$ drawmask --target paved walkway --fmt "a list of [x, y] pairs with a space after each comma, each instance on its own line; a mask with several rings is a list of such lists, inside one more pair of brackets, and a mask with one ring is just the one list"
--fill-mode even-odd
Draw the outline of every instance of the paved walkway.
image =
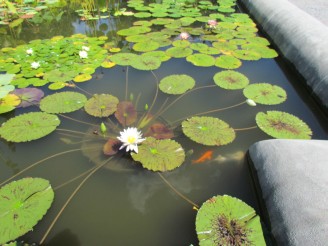
[[328, 0], [287, 0], [290, 2], [317, 19], [327, 26], [328, 26]]

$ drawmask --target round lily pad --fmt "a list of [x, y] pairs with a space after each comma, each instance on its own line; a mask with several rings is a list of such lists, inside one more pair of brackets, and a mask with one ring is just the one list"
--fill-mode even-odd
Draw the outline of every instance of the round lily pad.
[[60, 123], [59, 118], [55, 115], [50, 114], [42, 112], [31, 112], [14, 117], [3, 123], [0, 129], [0, 136], [8, 141], [15, 142], [24, 142], [33, 140], [41, 138], [53, 132]]
[[183, 74], [178, 75], [177, 73], [176, 75], [172, 75], [164, 77], [160, 82], [159, 85], [159, 89], [163, 92], [168, 94], [172, 94], [176, 95], [185, 93], [188, 90], [193, 88], [195, 84], [195, 80], [191, 77], [187, 75]]
[[185, 59], [189, 62], [196, 66], [205, 67], [209, 67], [214, 65], [215, 63], [215, 58], [209, 55], [203, 54], [192, 54], [194, 55], [190, 55]]
[[75, 111], [83, 107], [87, 100], [86, 96], [80, 93], [74, 92], [59, 92], [61, 93], [56, 93], [48, 96], [44, 98], [40, 101], [40, 109], [45, 112], [50, 113], [67, 113]]
[[138, 57], [138, 55], [131, 53], [118, 53], [111, 56], [110, 59], [112, 61], [118, 65], [124, 66], [128, 66], [131, 65], [132, 61]]
[[137, 112], [132, 102], [128, 101], [121, 101], [117, 106], [117, 111], [115, 112], [115, 116], [118, 121], [125, 127], [125, 126], [133, 124], [137, 119]]
[[157, 50], [160, 46], [157, 42], [150, 40], [147, 41], [139, 42], [133, 45], [133, 50], [141, 52], [145, 52]]
[[277, 111], [267, 111], [266, 113], [260, 112], [256, 115], [256, 122], [260, 129], [269, 135], [275, 138], [288, 139], [311, 139], [312, 132], [308, 125], [301, 120], [297, 117], [291, 114], [285, 112]]
[[116, 97], [109, 94], [95, 94], [85, 103], [84, 107], [86, 112], [91, 115], [97, 117], [107, 117], [115, 112], [117, 108], [117, 104], [119, 103], [119, 99]]
[[251, 99], [257, 103], [267, 105], [274, 105], [279, 104], [285, 101], [287, 97], [285, 90], [278, 86], [269, 84], [270, 83], [255, 83], [257, 84], [252, 84], [245, 87], [243, 91], [243, 94], [249, 99]]
[[52, 187], [47, 180], [39, 178], [25, 178], [20, 180], [11, 182], [0, 189], [0, 213], [1, 217], [0, 238], [0, 243], [1, 245], [17, 238], [32, 230], [35, 225], [41, 220], [53, 202], [54, 194]]
[[14, 90], [13, 94], [14, 94], [20, 98], [21, 102], [18, 106], [19, 107], [27, 107], [33, 105], [37, 105], [41, 99], [44, 95], [44, 93], [41, 89], [33, 88], [21, 88], [23, 89], [18, 89]]
[[154, 171], [169, 171], [174, 169], [180, 166], [184, 162], [185, 158], [185, 153], [183, 149], [180, 144], [173, 140], [168, 139], [160, 140], [156, 139], [152, 137], [147, 137], [145, 141], [138, 147], [138, 154], [134, 153], [131, 153], [132, 158], [136, 161], [140, 162], [144, 168]]
[[215, 196], [206, 201], [197, 212], [196, 221], [196, 230], [200, 246], [211, 245], [232, 245], [236, 246], [249, 245], [266, 245], [264, 238], [259, 216], [256, 213], [254, 209], [239, 199], [230, 196], [225, 195], [221, 196]]
[[247, 77], [241, 73], [235, 71], [229, 70], [227, 71], [222, 71], [215, 74], [213, 78], [215, 83], [216, 84], [222, 88], [226, 89], [231, 90], [241, 89], [245, 87], [249, 84], [249, 81]]
[[228, 144], [232, 142], [235, 138], [235, 131], [225, 122], [217, 118], [211, 117], [199, 117], [195, 116], [182, 122], [182, 129], [184, 134], [192, 140], [196, 142], [204, 145], [213, 146], [219, 146]]
[[186, 48], [178, 47], [174, 47], [170, 48], [166, 50], [166, 54], [170, 56], [170, 57], [179, 58], [186, 57], [192, 54], [193, 52], [193, 50], [187, 47]]
[[226, 69], [235, 69], [240, 67], [242, 63], [240, 60], [232, 56], [225, 55], [221, 55], [223, 56], [218, 57], [215, 62], [215, 66]]
[[93, 78], [92, 77], [90, 74], [82, 74], [75, 76], [73, 80], [75, 81], [73, 82], [84, 82], [89, 80]]
[[253, 50], [235, 50], [234, 53], [233, 53], [236, 58], [238, 58], [242, 60], [248, 60], [253, 61], [261, 59], [261, 55], [257, 52]]
[[151, 70], [155, 70], [159, 68], [161, 64], [161, 60], [159, 58], [151, 56], [137, 56], [136, 58], [131, 61], [131, 66], [136, 69], [141, 70], [145, 70], [147, 71]]
[[157, 58], [161, 60], [161, 62], [168, 61], [171, 57], [167, 55], [164, 51], [156, 50], [158, 51], [153, 51], [147, 52], [142, 54], [142, 56], [152, 56]]

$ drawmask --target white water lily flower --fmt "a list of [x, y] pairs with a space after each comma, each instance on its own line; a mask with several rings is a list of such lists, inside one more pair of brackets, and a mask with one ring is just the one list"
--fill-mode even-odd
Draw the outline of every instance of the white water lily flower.
[[82, 46], [82, 50], [87, 51], [91, 50], [90, 49], [90, 48], [86, 46]]
[[118, 138], [123, 144], [120, 148], [121, 149], [125, 147], [127, 152], [130, 151], [136, 151], [134, 152], [138, 153], [138, 144], [145, 140], [145, 138], [142, 138], [142, 134], [137, 128], [133, 127], [129, 127], [120, 132], [120, 136], [116, 138]]
[[33, 52], [32, 48], [30, 48], [26, 50], [26, 52], [28, 55], [32, 55], [33, 53]]
[[84, 50], [80, 51], [79, 50], [79, 55], [81, 59], [84, 59], [88, 57], [88, 53]]
[[31, 65], [32, 68], [35, 69], [39, 68], [40, 67], [40, 63], [38, 62], [32, 62]]
[[249, 106], [256, 106], [256, 103], [251, 99], [247, 99], [246, 102]]

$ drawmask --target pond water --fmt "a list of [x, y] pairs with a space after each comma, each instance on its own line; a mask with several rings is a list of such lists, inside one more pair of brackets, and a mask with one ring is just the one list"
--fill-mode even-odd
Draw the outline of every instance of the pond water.
[[[121, 101], [125, 101], [132, 97], [140, 118], [145, 112], [145, 108], [156, 116], [156, 121], [174, 129], [174, 140], [182, 146], [186, 154], [183, 164], [171, 171], [163, 172], [149, 171], [133, 160], [124, 150], [111, 157], [104, 155], [103, 148], [108, 139], [101, 136], [99, 125], [104, 121], [108, 129], [113, 123], [118, 125], [119, 131], [123, 129], [113, 115], [108, 118], [94, 117], [86, 113], [84, 109], [58, 116], [61, 122], [59, 127], [52, 133], [42, 138], [28, 142], [16, 143], [0, 138], [0, 183], [35, 163], [43, 161], [14, 178], [39, 177], [49, 180], [55, 192], [55, 200], [45, 217], [34, 227], [33, 231], [20, 238], [26, 242], [40, 242], [53, 220], [74, 191], [87, 175], [94, 171], [70, 201], [44, 241], [44, 245], [198, 245], [195, 222], [197, 212], [192, 206], [199, 206], [213, 196], [226, 194], [241, 199], [258, 211], [258, 206], [248, 170], [245, 154], [250, 145], [257, 141], [273, 138], [258, 128], [255, 119], [258, 112], [275, 111], [282, 111], [296, 116], [303, 121], [312, 129], [312, 139], [327, 139], [327, 124], [312, 100], [301, 86], [301, 78], [287, 66], [281, 57], [253, 60], [242, 60], [242, 65], [234, 70], [246, 76], [251, 84], [260, 83], [267, 83], [281, 87], [287, 92], [287, 98], [283, 103], [274, 105], [264, 105], [259, 103], [254, 107], [248, 105], [242, 89], [234, 90], [227, 90], [215, 85], [213, 78], [217, 73], [227, 69], [212, 65], [207, 67], [196, 66], [185, 59], [172, 57], [167, 61], [162, 62], [159, 68], [149, 71], [140, 70], [130, 66], [115, 65], [111, 68], [97, 67], [91, 80], [55, 91], [48, 89], [49, 84], [37, 88], [44, 90], [45, 96], [64, 91], [73, 91], [81, 93], [90, 98], [95, 94], [112, 94]], [[39, 24], [28, 19], [18, 26], [0, 35], [0, 48], [13, 47], [37, 39], [48, 39], [60, 35], [67, 37], [77, 33], [85, 34], [90, 37], [104, 36], [124, 53], [130, 52], [140, 54], [132, 49], [132, 43], [125, 40], [125, 36], [118, 35], [117, 31], [131, 27], [135, 21], [145, 20], [149, 21], [153, 18], [139, 18], [124, 15], [96, 20], [85, 20], [74, 11], [80, 7], [72, 3], [58, 8], [45, 9], [42, 13], [56, 18], [43, 19]], [[182, 121], [195, 115], [214, 117], [228, 123], [234, 130], [236, 135], [232, 142], [221, 146], [208, 146], [193, 141], [184, 134], [180, 126]], [[181, 96], [168, 94], [158, 89], [158, 82], [172, 74], [185, 74], [195, 79], [195, 87]], [[0, 115], [0, 124], [16, 116], [26, 113], [40, 111], [38, 107], [32, 106], [25, 108], [17, 108], [12, 111]], [[171, 42], [178, 39], [179, 33], [185, 27], [178, 27], [170, 38]], [[193, 39], [189, 43], [210, 43], [193, 34]], [[192, 28], [205, 28], [206, 22], [195, 21]], [[173, 46], [171, 44], [158, 49], [165, 51]], [[164, 26], [157, 25], [152, 28], [160, 31]], [[105, 164], [97, 172], [93, 168]], [[108, 3], [112, 11], [115, 3]], [[107, 4], [99, 2], [99, 8]], [[132, 8], [127, 11], [137, 11]], [[202, 159], [208, 153], [208, 158]], [[120, 8], [126, 7], [121, 3]]]

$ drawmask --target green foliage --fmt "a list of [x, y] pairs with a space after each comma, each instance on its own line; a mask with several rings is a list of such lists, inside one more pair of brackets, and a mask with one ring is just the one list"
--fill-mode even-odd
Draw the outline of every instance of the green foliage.
[[119, 102], [118, 98], [109, 94], [95, 94], [85, 103], [84, 107], [85, 111], [89, 114], [96, 117], [107, 117], [114, 113], [117, 109], [117, 106]]
[[188, 90], [193, 88], [195, 84], [195, 80], [191, 77], [187, 75], [183, 74], [175, 74], [177, 75], [172, 75], [164, 77], [160, 82], [159, 87], [161, 91], [168, 94], [172, 94], [176, 95], [185, 93]]
[[231, 70], [226, 70], [228, 71], [224, 71], [216, 73], [213, 78], [215, 83], [216, 84], [222, 88], [230, 90], [234, 90], [241, 89], [247, 86], [249, 82], [248, 78], [244, 75], [241, 73]]
[[269, 84], [267, 83], [258, 83], [256, 84], [251, 84], [244, 88], [243, 92], [245, 96], [249, 99], [251, 99], [257, 103], [267, 105], [274, 105], [279, 104], [283, 102], [287, 99], [287, 95], [285, 91], [285, 90], [278, 86]]

